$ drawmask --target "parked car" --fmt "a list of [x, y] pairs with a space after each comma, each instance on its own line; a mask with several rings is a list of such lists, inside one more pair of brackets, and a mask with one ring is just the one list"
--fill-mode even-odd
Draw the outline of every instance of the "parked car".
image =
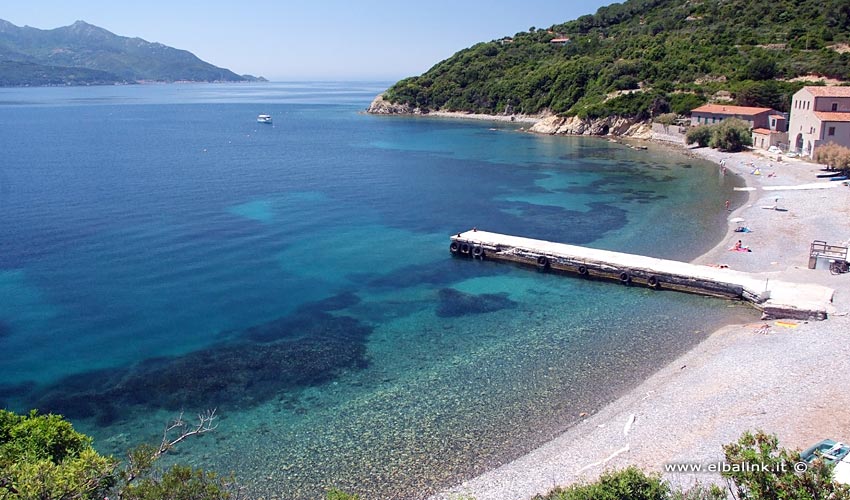
[[768, 150], [769, 153], [780, 154], [782, 153], [781, 149], [778, 147], [774, 145], [769, 147]]

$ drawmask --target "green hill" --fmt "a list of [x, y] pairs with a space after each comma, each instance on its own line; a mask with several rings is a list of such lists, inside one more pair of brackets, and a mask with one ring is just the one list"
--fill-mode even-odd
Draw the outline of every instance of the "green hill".
[[79, 20], [72, 25], [49, 30], [43, 30], [30, 27], [19, 27], [0, 19], [0, 86], [124, 83], [142, 81], [242, 81], [255, 79], [250, 76], [241, 76], [203, 61], [190, 52], [135, 38], [120, 36]]
[[598, 9], [597, 13], [545, 29], [531, 29], [503, 39], [476, 44], [435, 65], [423, 75], [398, 81], [384, 96], [387, 101], [423, 111], [434, 110], [463, 111], [495, 114], [510, 113], [534, 114], [544, 111], [590, 118], [615, 115], [642, 118], [665, 111], [687, 112], [721, 89], [730, 92], [738, 104], [767, 106], [787, 111], [791, 95], [804, 84], [788, 80], [805, 75], [817, 75], [850, 81], [850, 0], [778, 0], [768, 3], [752, 0], [629, 0]]

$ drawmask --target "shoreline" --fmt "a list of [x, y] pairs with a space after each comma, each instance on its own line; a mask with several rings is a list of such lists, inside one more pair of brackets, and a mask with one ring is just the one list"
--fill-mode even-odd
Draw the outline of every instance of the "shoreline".
[[[635, 465], [648, 472], [659, 472], [673, 485], [686, 488], [698, 482], [724, 484], [718, 474], [694, 473], [664, 473], [665, 463], [715, 463], [723, 460], [722, 445], [736, 441], [744, 431], [761, 429], [778, 435], [781, 447], [802, 449], [824, 438], [849, 439], [850, 435], [842, 435], [850, 426], [850, 415], [840, 409], [850, 406], [848, 371], [811, 369], [823, 365], [825, 361], [850, 357], [849, 276], [831, 276], [826, 269], [807, 269], [809, 243], [816, 238], [834, 244], [846, 244], [850, 234], [850, 194], [845, 186], [822, 190], [765, 191], [761, 188], [815, 183], [820, 166], [799, 160], [776, 161], [774, 154], [768, 157], [752, 152], [728, 154], [706, 148], [691, 149], [684, 145], [649, 141], [657, 147], [675, 147], [694, 157], [718, 163], [725, 158], [728, 175], [740, 175], [749, 189], [742, 205], [730, 208], [729, 217], [742, 217], [752, 233], [735, 233], [732, 223], [721, 241], [691, 262], [723, 265], [739, 270], [834, 287], [836, 312], [821, 322], [795, 321], [789, 328], [772, 321], [723, 327], [617, 399], [548, 442], [517, 459], [435, 495], [432, 499], [448, 499], [467, 494], [479, 500], [529, 500], [535, 495], [579, 481], [593, 481], [602, 471]], [[752, 253], [731, 252], [727, 249], [739, 239], [754, 249]], [[762, 206], [781, 206], [783, 210], [764, 210]], [[756, 333], [767, 323], [769, 334]], [[752, 175], [755, 166], [761, 167], [762, 175]]]
[[433, 117], [470, 120], [485, 121], [503, 122], [534, 125], [542, 120], [540, 116], [516, 114], [512, 115], [493, 115], [473, 113], [442, 111], [431, 111], [426, 114], [422, 114], [423, 117]]

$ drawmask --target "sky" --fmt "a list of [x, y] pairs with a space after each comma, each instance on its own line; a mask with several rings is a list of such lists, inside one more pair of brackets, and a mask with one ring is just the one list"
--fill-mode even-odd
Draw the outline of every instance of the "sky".
[[612, 0], [433, 0], [411, 2], [380, 0], [327, 0], [323, 1], [255, 0], [230, 1], [210, 0], [148, 0], [140, 3], [115, 0], [17, 0], [3, 2], [0, 18], [19, 26], [27, 25], [41, 29], [51, 29], [82, 20], [122, 36], [137, 37], [189, 51], [206, 61], [241, 74], [263, 76], [273, 81], [314, 80], [394, 80], [423, 73], [436, 63], [469, 46], [527, 30], [531, 27], [544, 28], [595, 12], [600, 6], [612, 4]]

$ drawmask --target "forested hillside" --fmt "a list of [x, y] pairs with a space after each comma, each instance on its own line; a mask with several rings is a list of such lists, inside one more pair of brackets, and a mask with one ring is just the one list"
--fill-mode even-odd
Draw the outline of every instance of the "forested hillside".
[[817, 75], [850, 81], [850, 0], [777, 0], [768, 3], [755, 0], [629, 0], [598, 9], [597, 13], [543, 29], [530, 28], [511, 37], [478, 44], [457, 53], [420, 76], [402, 80], [389, 89], [384, 99], [426, 110], [439, 110], [532, 114], [547, 110], [560, 114], [593, 117], [613, 115], [643, 117], [670, 110], [683, 113], [704, 102], [717, 91], [729, 91], [738, 104], [767, 106], [787, 111], [791, 95], [804, 84], [788, 80], [805, 75]]

